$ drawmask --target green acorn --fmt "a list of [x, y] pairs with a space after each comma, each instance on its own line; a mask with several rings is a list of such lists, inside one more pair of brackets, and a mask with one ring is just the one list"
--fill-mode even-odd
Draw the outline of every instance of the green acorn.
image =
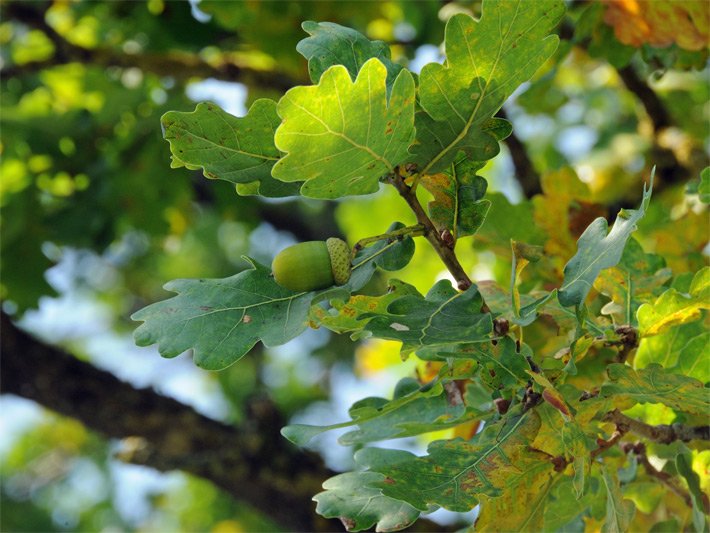
[[272, 271], [276, 282], [283, 287], [296, 292], [306, 292], [325, 288], [335, 285], [343, 285], [349, 280], [351, 271], [349, 246], [342, 240], [337, 238], [330, 238], [325, 241], [310, 241], [296, 244], [286, 248], [277, 254], [272, 263]]

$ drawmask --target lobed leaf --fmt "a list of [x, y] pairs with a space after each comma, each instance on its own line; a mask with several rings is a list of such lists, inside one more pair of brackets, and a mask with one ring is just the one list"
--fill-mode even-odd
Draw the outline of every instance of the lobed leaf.
[[[164, 138], [168, 140], [175, 165], [202, 168], [205, 176], [211, 179], [221, 179], [239, 185], [238, 192], [274, 197], [297, 195], [300, 184], [279, 182], [271, 177], [271, 169], [282, 155], [274, 143], [274, 133], [281, 121], [276, 111], [276, 102], [268, 99], [259, 99], [254, 102], [245, 117], [236, 118], [212, 103], [199, 103], [192, 113], [170, 111], [161, 118]], [[243, 189], [244, 184], [250, 185], [248, 190]]]
[[312, 499], [317, 502], [316, 512], [327, 518], [339, 518], [348, 531], [360, 531], [369, 529], [376, 525], [376, 532], [396, 531], [411, 525], [419, 516], [421, 512], [407, 503], [383, 495], [380, 490], [369, 486], [382, 480], [384, 475], [372, 472], [347, 472], [330, 478], [323, 483], [324, 492], [317, 493]]
[[664, 285], [672, 276], [671, 270], [665, 266], [665, 262], [660, 255], [645, 253], [638, 242], [632, 236], [628, 241], [618, 265], [602, 271], [594, 282], [594, 288], [612, 300], [601, 309], [602, 314], [611, 315], [616, 324], [630, 325], [634, 327], [638, 325], [636, 317], [638, 308], [644, 303], [654, 300], [658, 296]]
[[461, 439], [432, 442], [428, 448], [428, 455], [420, 457], [404, 452], [397, 451], [396, 461], [392, 461], [393, 450], [366, 448], [356, 453], [356, 461], [386, 476], [384, 480], [372, 484], [387, 496], [407, 502], [417, 509], [426, 511], [431, 503], [453, 511], [465, 512], [477, 505], [477, 495], [499, 496], [512, 472], [519, 472], [528, 452], [525, 448], [534, 438], [540, 426], [540, 421], [533, 410], [522, 414], [510, 415], [500, 422], [488, 426], [468, 442]]
[[480, 417], [481, 413], [474, 409], [470, 409], [461, 403], [452, 404], [440, 381], [433, 386], [421, 386], [417, 381], [406, 377], [397, 384], [394, 396], [391, 400], [377, 397], [368, 397], [357, 402], [348, 410], [352, 420], [347, 422], [325, 426], [313, 426], [302, 424], [294, 424], [283, 428], [282, 433], [290, 441], [302, 446], [318, 434], [334, 429], [352, 426], [359, 428], [342, 435], [338, 440], [341, 445], [361, 444], [374, 441], [412, 436], [453, 427]]
[[564, 13], [564, 4], [556, 0], [535, 1], [516, 0], [503, 2], [484, 1], [480, 22], [465, 14], [455, 14], [447, 23], [445, 33], [446, 61], [444, 65], [430, 63], [422, 69], [419, 86], [419, 101], [423, 110], [416, 116], [417, 140], [411, 151], [423, 175], [444, 171], [453, 162], [459, 151], [464, 151], [471, 160], [484, 161], [496, 156], [499, 150], [498, 140], [491, 130], [497, 129], [489, 120], [519, 85], [530, 78], [534, 73], [553, 53], [557, 46], [558, 37], [549, 35]]
[[611, 398], [618, 404], [629, 403], [626, 407], [630, 407], [636, 403], [660, 403], [668, 406], [679, 412], [704, 415], [710, 410], [710, 389], [705, 388], [701, 382], [693, 378], [676, 374], [672, 374], [657, 364], [652, 364], [643, 369], [635, 370], [623, 364], [612, 364], [607, 367], [608, 381], [601, 386], [600, 398]]
[[414, 137], [414, 82], [410, 72], [403, 70], [398, 74], [388, 98], [386, 87], [387, 68], [376, 59], [370, 59], [363, 66], [353, 83], [345, 66], [336, 65], [325, 71], [317, 86], [297, 87], [290, 90], [278, 102], [278, 112], [283, 121], [275, 133], [275, 145], [287, 154], [273, 166], [272, 176], [285, 182], [304, 181], [300, 194], [314, 198], [337, 198], [342, 196], [367, 194], [377, 191], [380, 177], [390, 172], [408, 157], [407, 149]]
[[295, 49], [308, 60], [308, 68], [310, 77], [313, 83], [317, 84], [324, 72], [334, 65], [344, 65], [354, 82], [363, 65], [370, 59], [375, 58], [386, 67], [387, 71], [386, 85], [389, 92], [392, 87], [397, 76], [403, 67], [391, 61], [391, 54], [389, 46], [383, 41], [371, 41], [359, 32], [353, 29], [330, 22], [322, 22], [304, 21], [301, 26], [310, 36], [300, 41]]
[[710, 365], [708, 365], [708, 346], [710, 346], [710, 334], [702, 320], [670, 328], [657, 336], [642, 338], [634, 359], [634, 365], [636, 369], [644, 368], [654, 363], [658, 364], [674, 373], [679, 373], [699, 380], [704, 383], [710, 382]]
[[644, 216], [651, 197], [653, 182], [653, 173], [650, 186], [647, 191], [644, 184], [643, 199], [639, 210], [621, 210], [610, 232], [607, 233], [608, 225], [604, 218], [598, 218], [593, 221], [579, 238], [577, 252], [569, 261], [564, 268], [564, 278], [562, 286], [558, 292], [558, 300], [563, 306], [582, 305], [600, 271], [618, 264], [627, 241], [633, 231], [635, 231], [637, 222]]
[[429, 350], [442, 350], [460, 343], [480, 342], [488, 340], [492, 330], [492, 321], [490, 313], [481, 312], [483, 300], [475, 285], [463, 292], [456, 291], [448, 280], [441, 280], [434, 285], [425, 298], [418, 295], [407, 295], [395, 300], [388, 305], [385, 313], [370, 312], [359, 316], [363, 318], [371, 318], [363, 328], [377, 338], [402, 341], [402, 355], [405, 356], [421, 348]]

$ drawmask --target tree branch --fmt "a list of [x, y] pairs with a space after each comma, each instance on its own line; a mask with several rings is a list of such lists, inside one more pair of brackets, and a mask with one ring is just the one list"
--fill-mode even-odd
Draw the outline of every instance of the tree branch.
[[206, 62], [199, 55], [177, 51], [171, 51], [164, 53], [152, 53], [128, 54], [122, 51], [109, 48], [86, 48], [70, 43], [47, 23], [43, 13], [34, 8], [32, 3], [14, 2], [8, 4], [5, 10], [6, 18], [12, 18], [22, 23], [40, 30], [45, 33], [55, 46], [55, 55], [50, 59], [5, 67], [0, 72], [3, 78], [7, 78], [30, 74], [52, 67], [74, 62], [104, 67], [135, 68], [161, 76], [167, 76], [183, 80], [195, 77], [210, 78], [243, 83], [250, 86], [263, 87], [283, 92], [302, 82], [284, 73], [270, 70], [261, 70], [239, 64], [233, 56], [223, 53], [221, 62]]
[[[625, 453], [633, 452], [640, 463], [648, 475], [658, 480], [683, 500], [688, 507], [693, 508], [693, 503], [691, 495], [682, 487], [678, 483], [673, 476], [665, 472], [657, 470], [649, 461], [646, 452], [646, 446], [642, 443], [626, 443], [622, 448]], [[702, 500], [705, 513], [710, 512], [710, 500], [706, 494], [702, 494]]]
[[112, 375], [59, 350], [41, 343], [21, 331], [3, 313], [1, 348], [2, 392], [15, 394], [38, 402], [61, 414], [79, 419], [87, 426], [111, 438], [122, 439], [128, 437], [133, 451], [123, 454], [124, 459], [165, 471], [179, 469], [209, 480], [235, 497], [252, 505], [288, 529], [303, 531], [331, 531], [338, 528], [337, 523], [315, 515], [311, 497], [321, 490], [322, 481], [333, 475], [315, 454], [298, 451], [278, 434], [283, 422], [271, 403], [262, 399], [251, 403], [249, 421], [238, 429], [202, 416], [189, 407], [148, 389], [136, 389]]
[[[520, 186], [525, 197], [529, 199], [535, 195], [542, 193], [541, 182], [540, 176], [528, 154], [527, 150], [523, 143], [513, 131], [504, 141], [510, 152], [515, 170], [515, 176]], [[505, 111], [501, 108], [496, 114], [497, 117], [509, 120]]]
[[616, 409], [607, 413], [602, 420], [612, 422], [620, 428], [625, 428], [627, 430], [656, 442], [664, 444], [668, 444], [677, 440], [688, 442], [692, 440], [710, 440], [710, 425], [698, 426], [685, 426], [681, 424], [665, 425], [652, 426], [636, 420], [625, 415]]
[[423, 209], [416, 196], [416, 193], [405, 183], [401, 175], [396, 174], [389, 179], [389, 183], [393, 185], [415, 214], [417, 221], [424, 229], [424, 235], [431, 244], [457, 283], [459, 290], [467, 290], [473, 283], [464, 270], [454, 252], [452, 247], [448, 246], [441, 237], [439, 232]]
[[[312, 496], [321, 491], [323, 481], [336, 474], [324, 466], [317, 454], [298, 450], [279, 434], [284, 421], [270, 400], [262, 397], [252, 399], [247, 406], [248, 420], [240, 427], [229, 426], [201, 415], [188, 406], [148, 389], [136, 389], [115, 377], [56, 348], [42, 343], [18, 329], [5, 314], [1, 313], [0, 393], [11, 393], [34, 401], [63, 415], [78, 419], [89, 428], [109, 438], [122, 439], [123, 448], [118, 455], [119, 459], [164, 471], [181, 470], [209, 480], [234, 497], [251, 505], [290, 531], [343, 531], [341, 523], [315, 514]], [[442, 526], [425, 519], [420, 519], [404, 531], [453, 531], [459, 527]]]

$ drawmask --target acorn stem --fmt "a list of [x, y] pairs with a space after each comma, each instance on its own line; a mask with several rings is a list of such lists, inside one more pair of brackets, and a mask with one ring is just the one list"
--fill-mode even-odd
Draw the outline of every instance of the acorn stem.
[[366, 246], [372, 243], [383, 240], [396, 239], [398, 240], [406, 236], [423, 236], [425, 233], [425, 227], [421, 224], [416, 224], [416, 225], [404, 227], [397, 230], [366, 238], [359, 240], [353, 247], [351, 255], [351, 262], [355, 259], [356, 254]]

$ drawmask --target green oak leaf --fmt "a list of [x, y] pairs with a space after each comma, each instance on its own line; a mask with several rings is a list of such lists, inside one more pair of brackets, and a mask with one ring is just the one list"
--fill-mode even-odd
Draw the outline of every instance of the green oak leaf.
[[301, 26], [304, 30], [311, 35], [298, 43], [296, 50], [308, 60], [308, 69], [311, 80], [317, 84], [325, 71], [332, 66], [341, 65], [347, 69], [352, 79], [355, 80], [362, 67], [370, 58], [377, 58], [387, 69], [386, 85], [389, 91], [393, 85], [396, 78], [403, 67], [391, 61], [391, 54], [389, 46], [383, 41], [371, 41], [356, 30], [330, 22], [322, 22], [304, 21]]
[[600, 467], [602, 474], [602, 478], [606, 493], [606, 515], [602, 530], [603, 533], [626, 533], [635, 513], [635, 506], [632, 501], [623, 498], [620, 488], [618, 479], [615, 473], [611, 473], [606, 465], [602, 464]]
[[434, 201], [430, 202], [428, 207], [431, 220], [439, 231], [446, 229], [450, 231], [455, 241], [463, 237], [474, 235], [483, 222], [490, 207], [490, 200], [483, 200], [487, 187], [487, 181], [475, 173], [485, 164], [469, 160], [466, 156], [460, 156], [451, 166], [441, 173], [423, 176], [421, 183], [434, 197]]
[[269, 269], [246, 257], [252, 268], [225, 279], [185, 279], [173, 280], [165, 285], [166, 290], [178, 293], [175, 297], [150, 305], [131, 315], [133, 320], [145, 322], [133, 333], [137, 345], [142, 346], [157, 344], [163, 357], [174, 357], [192, 348], [195, 363], [200, 367], [211, 370], [223, 369], [240, 359], [260, 340], [267, 346], [281, 345], [301, 334], [307, 327], [309, 310], [314, 300], [328, 298], [358, 290], [367, 283], [375, 269], [364, 269], [342, 286], [327, 288], [320, 291], [296, 293], [282, 287], [275, 282]]
[[622, 404], [624, 408], [632, 406], [637, 403], [660, 403], [668, 406], [679, 412], [704, 415], [710, 410], [710, 389], [705, 388], [702, 382], [690, 377], [670, 373], [657, 364], [652, 364], [643, 369], [635, 370], [623, 364], [614, 363], [607, 367], [608, 381], [602, 385], [599, 398], [611, 398], [616, 404]]
[[638, 242], [631, 236], [626, 245], [620, 261], [617, 266], [601, 271], [594, 283], [594, 288], [612, 300], [601, 309], [602, 314], [611, 315], [616, 324], [630, 325], [634, 327], [638, 325], [636, 313], [641, 304], [654, 300], [663, 289], [663, 285], [672, 278], [672, 271], [666, 267], [665, 260], [659, 255], [645, 253]]
[[374, 337], [403, 342], [401, 352], [404, 357], [421, 348], [432, 349], [443, 349], [461, 343], [488, 341], [492, 328], [491, 314], [481, 312], [483, 300], [475, 285], [463, 292], [456, 291], [448, 280], [441, 280], [434, 285], [425, 298], [418, 295], [407, 295], [395, 300], [388, 305], [385, 313], [365, 313], [359, 317], [370, 319], [364, 327]]
[[383, 495], [380, 490], [369, 486], [384, 479], [384, 475], [373, 472], [347, 472], [333, 477], [327, 480], [323, 484], [324, 491], [317, 494], [312, 499], [317, 502], [316, 512], [327, 518], [339, 518], [348, 531], [360, 531], [369, 529], [376, 525], [376, 532], [397, 531], [410, 525], [419, 517], [420, 511], [406, 503]]
[[671, 327], [701, 319], [702, 311], [710, 309], [710, 267], [704, 267], [694, 275], [688, 294], [684, 294], [673, 288], [668, 289], [653, 303], [648, 303], [639, 307], [638, 312], [639, 332], [642, 337], [648, 337], [659, 334]]
[[165, 285], [166, 290], [178, 293], [175, 297], [148, 306], [133, 314], [131, 319], [144, 322], [134, 333], [136, 344], [146, 346], [157, 343], [162, 357], [174, 357], [191, 348], [194, 350], [194, 362], [200, 367], [211, 370], [223, 369], [240, 359], [261, 339], [267, 347], [283, 344], [301, 334], [307, 328], [307, 315], [314, 293], [296, 293], [281, 287], [274, 281], [269, 269], [251, 260], [252, 268], [225, 279], [187, 279], [173, 280]]
[[608, 225], [604, 218], [597, 218], [588, 226], [577, 241], [577, 252], [564, 267], [564, 279], [561, 287], [558, 292], [558, 300], [564, 306], [581, 305], [586, 298], [596, 278], [601, 270], [612, 267], [618, 264], [622, 256], [625, 245], [631, 234], [636, 228], [637, 223], [644, 215], [651, 198], [655, 168], [651, 176], [651, 184], [647, 190], [644, 184], [643, 199], [641, 205], [638, 210], [621, 210], [618, 215], [610, 232], [607, 233]]
[[[276, 102], [268, 99], [259, 99], [254, 102], [245, 117], [237, 118], [211, 103], [199, 103], [193, 112], [170, 111], [161, 118], [164, 138], [168, 140], [173, 158], [173, 166], [187, 166], [191, 168], [203, 168], [204, 175], [211, 179], [221, 179], [238, 185], [238, 192], [273, 197], [297, 195], [300, 184], [279, 182], [271, 177], [271, 169], [281, 156], [274, 143], [274, 133], [281, 121], [276, 111]], [[243, 189], [247, 183], [250, 189]]]
[[318, 434], [334, 429], [355, 426], [359, 428], [342, 435], [338, 440], [341, 445], [361, 444], [381, 440], [399, 438], [431, 432], [459, 425], [479, 417], [482, 414], [473, 409], [467, 409], [465, 405], [451, 403], [441, 382], [423, 387], [413, 378], [404, 378], [397, 385], [394, 396], [391, 400], [378, 397], [369, 397], [356, 402], [349, 410], [351, 421], [325, 426], [316, 426], [301, 424], [289, 425], [282, 429], [282, 435], [295, 444], [302, 446]]
[[486, 123], [518, 86], [530, 78], [535, 72], [554, 52], [560, 39], [550, 34], [564, 13], [564, 4], [556, 0], [516, 0], [507, 2], [484, 1], [480, 21], [466, 14], [456, 14], [448, 21], [445, 31], [446, 61], [444, 65], [432, 63], [422, 68], [419, 87], [419, 102], [424, 112], [417, 115], [417, 141], [411, 150], [422, 175], [439, 172], [448, 167], [461, 149], [473, 160], [484, 161], [496, 155], [499, 149], [496, 137], [483, 129]]
[[[432, 442], [428, 448], [428, 455], [420, 457], [401, 451], [366, 448], [356, 453], [356, 461], [386, 476], [383, 481], [373, 483], [373, 487], [380, 488], [384, 495], [407, 502], [419, 510], [426, 511], [432, 503], [453, 511], [467, 512], [477, 504], [479, 495], [498, 496], [512, 474], [521, 470], [516, 466], [530, 454], [526, 447], [534, 439], [541, 422], [533, 410], [522, 414], [510, 412], [504, 420], [488, 426], [469, 441], [460, 439]], [[393, 454], [397, 460], [392, 461]]]
[[708, 346], [710, 346], [710, 334], [702, 320], [670, 328], [657, 336], [642, 338], [634, 359], [634, 365], [636, 369], [644, 368], [654, 363], [658, 364], [674, 373], [678, 373], [695, 378], [704, 383], [710, 382], [710, 366], [708, 362]]
[[414, 82], [410, 73], [404, 69], [398, 74], [388, 98], [386, 88], [387, 68], [375, 58], [365, 62], [354, 83], [344, 65], [330, 67], [321, 77], [318, 85], [292, 88], [278, 102], [278, 112], [283, 120], [274, 137], [276, 146], [287, 154], [273, 166], [272, 175], [277, 179], [288, 182], [305, 181], [300, 194], [314, 198], [336, 198], [347, 195], [361, 195], [377, 191], [380, 178], [408, 158], [408, 148], [414, 138]]

